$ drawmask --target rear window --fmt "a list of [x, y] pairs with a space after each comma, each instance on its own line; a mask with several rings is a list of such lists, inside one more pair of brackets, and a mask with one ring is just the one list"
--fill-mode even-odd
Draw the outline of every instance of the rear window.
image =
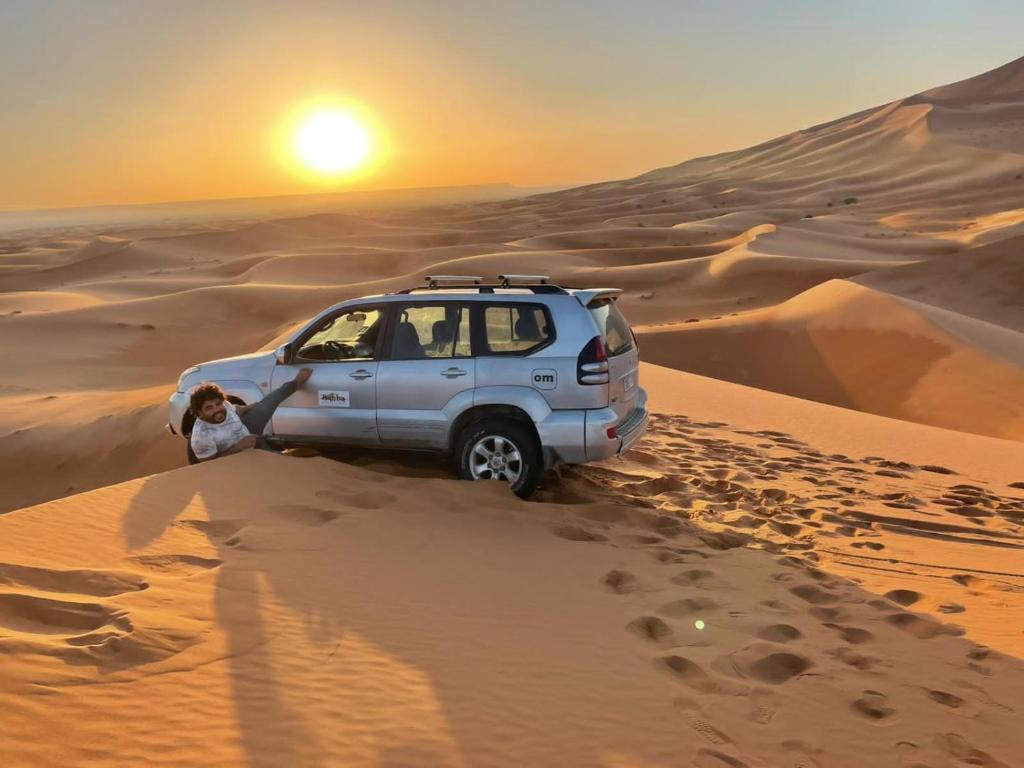
[[587, 308], [594, 320], [600, 335], [604, 342], [608, 355], [613, 356], [626, 352], [634, 347], [634, 342], [631, 330], [628, 322], [619, 310], [615, 302], [610, 299], [599, 299], [590, 303]]
[[484, 335], [487, 354], [526, 354], [547, 344], [552, 335], [544, 308], [534, 305], [487, 305], [484, 311]]

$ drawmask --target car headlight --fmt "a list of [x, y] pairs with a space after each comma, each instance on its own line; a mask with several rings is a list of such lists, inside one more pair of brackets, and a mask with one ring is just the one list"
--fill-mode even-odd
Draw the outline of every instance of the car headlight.
[[179, 377], [176, 388], [178, 392], [184, 392], [184, 380], [189, 376], [199, 371], [201, 366], [192, 366], [184, 371]]

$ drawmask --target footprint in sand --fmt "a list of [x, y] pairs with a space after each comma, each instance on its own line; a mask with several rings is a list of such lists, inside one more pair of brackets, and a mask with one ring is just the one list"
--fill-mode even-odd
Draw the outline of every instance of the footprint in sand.
[[554, 534], [559, 537], [570, 541], [581, 542], [604, 542], [608, 540], [607, 536], [593, 532], [576, 525], [563, 525], [552, 529]]
[[790, 588], [790, 592], [796, 596], [807, 602], [815, 604], [825, 604], [837, 602], [841, 597], [837, 594], [830, 592], [812, 584], [804, 584]]
[[722, 551], [745, 546], [751, 541], [751, 536], [728, 531], [722, 531], [720, 532], [702, 532], [697, 534], [701, 541], [712, 549]]
[[870, 721], [882, 721], [889, 720], [896, 714], [896, 710], [889, 705], [888, 697], [884, 693], [866, 689], [859, 698], [852, 702], [851, 706], [855, 713]]
[[782, 535], [793, 538], [801, 536], [806, 530], [805, 526], [795, 523], [791, 523], [776, 521], [770, 521], [769, 527]]
[[788, 555], [777, 558], [777, 562], [781, 565], [792, 568], [798, 569], [802, 569], [806, 567], [806, 563], [801, 559], [797, 557]]
[[0, 594], [0, 627], [17, 632], [51, 635], [67, 635], [96, 630], [108, 624], [130, 629], [130, 622], [116, 611], [97, 603], [67, 601], [15, 593]]
[[928, 472], [946, 475], [958, 474], [956, 471], [942, 466], [934, 465], [921, 465], [920, 469]]
[[684, 618], [707, 613], [719, 609], [718, 603], [711, 598], [701, 597], [694, 597], [677, 600], [664, 605], [659, 608], [658, 612], [664, 615], [674, 618]]
[[267, 511], [271, 514], [289, 523], [310, 526], [320, 526], [338, 519], [342, 513], [338, 511], [302, 505], [280, 505], [269, 507]]
[[881, 661], [880, 659], [863, 654], [845, 646], [828, 652], [842, 663], [863, 671], [869, 671], [875, 668]]
[[929, 699], [943, 706], [954, 709], [958, 709], [965, 704], [964, 699], [954, 694], [940, 690], [924, 689]]
[[707, 719], [698, 703], [690, 699], [678, 696], [673, 702], [673, 706], [679, 711], [683, 719], [689, 726], [706, 740], [713, 744], [720, 745], [728, 744], [732, 741], [727, 735], [717, 728]]
[[755, 634], [758, 638], [778, 643], [787, 643], [804, 638], [803, 634], [794, 626], [787, 624], [775, 624], [764, 627]]
[[882, 477], [899, 478], [904, 479], [909, 478], [909, 475], [895, 470], [887, 469], [878, 469], [874, 474]]
[[643, 616], [629, 623], [625, 628], [630, 632], [640, 638], [669, 648], [676, 643], [673, 631], [662, 619], [652, 616]]
[[622, 486], [623, 491], [634, 494], [640, 494], [644, 496], [654, 496], [668, 492], [693, 490], [690, 485], [676, 477], [663, 475], [652, 478], [629, 483]]
[[866, 643], [874, 640], [874, 635], [869, 631], [861, 628], [841, 625], [833, 623], [824, 623], [823, 626], [838, 632], [843, 640], [852, 645], [857, 645]]
[[771, 599], [767, 600], [761, 601], [759, 604], [773, 611], [783, 614], [791, 614], [795, 612], [795, 609], [783, 602], [775, 599]]
[[996, 584], [984, 578], [968, 574], [953, 574], [950, 579], [963, 586], [966, 587], [974, 593], [986, 592], [992, 590], [1009, 591], [1013, 590]]
[[373, 489], [364, 489], [356, 493], [349, 490], [326, 489], [317, 492], [315, 495], [328, 501], [328, 502], [358, 509], [369, 510], [381, 509], [394, 503], [397, 499], [394, 495], [385, 491]]
[[227, 539], [239, 531], [244, 525], [244, 520], [214, 520], [192, 519], [184, 519], [174, 522], [174, 527], [195, 530], [201, 532], [210, 539], [215, 541]]
[[650, 545], [663, 543], [667, 540], [661, 536], [637, 534], [629, 534], [616, 537], [616, 541], [642, 545]]
[[883, 618], [887, 623], [919, 639], [930, 639], [942, 634], [962, 634], [963, 632], [951, 627], [947, 627], [927, 617], [907, 612], [899, 612]]
[[991, 652], [990, 649], [984, 646], [974, 646], [966, 654], [968, 658], [975, 660], [982, 660], [987, 659]]
[[795, 653], [779, 651], [773, 646], [756, 643], [745, 648], [718, 658], [712, 664], [712, 669], [723, 674], [753, 679], [772, 685], [780, 685], [803, 674], [814, 665], [809, 658]]
[[705, 569], [690, 569], [679, 574], [669, 579], [670, 583], [681, 586], [690, 586], [702, 589], [710, 589], [715, 588], [715, 572]]
[[897, 589], [887, 592], [884, 596], [890, 600], [902, 606], [907, 607], [916, 603], [922, 598], [921, 594], [913, 590], [903, 589]]
[[935, 744], [945, 751], [959, 762], [964, 764], [986, 768], [1010, 768], [1010, 764], [1003, 761], [969, 743], [963, 736], [953, 733], [935, 735]]
[[147, 589], [149, 585], [141, 576], [131, 573], [88, 570], [60, 570], [27, 566], [8, 563], [0, 563], [0, 587], [25, 588], [44, 592], [67, 593], [104, 597]]
[[[215, 558], [207, 558], [185, 554], [167, 554], [165, 555], [145, 555], [135, 556], [130, 559], [142, 566], [159, 572], [176, 575], [187, 576], [221, 566], [222, 560]], [[230, 547], [230, 539], [224, 543]]]
[[619, 570], [611, 570], [601, 578], [601, 583], [608, 589], [617, 594], [625, 594], [638, 590], [638, 583], [636, 577], [630, 572]]
[[719, 686], [699, 665], [684, 657], [676, 655], [672, 655], [658, 659], [658, 663], [670, 672], [681, 682], [694, 690], [703, 693], [713, 693], [719, 691]]
[[696, 756], [693, 764], [698, 768], [750, 768], [749, 764], [741, 759], [718, 750], [705, 748], [699, 750]]
[[771, 684], [781, 684], [803, 673], [812, 666], [811, 661], [802, 655], [790, 653], [773, 653], [754, 661], [746, 667], [745, 671], [750, 676], [763, 682]]
[[879, 551], [885, 549], [885, 546], [883, 544], [876, 542], [854, 542], [850, 545], [855, 548], [867, 548], [875, 551]]
[[747, 712], [747, 719], [759, 725], [767, 725], [773, 718], [778, 710], [778, 697], [769, 691], [765, 690], [756, 690], [751, 693], [750, 698], [751, 709]]

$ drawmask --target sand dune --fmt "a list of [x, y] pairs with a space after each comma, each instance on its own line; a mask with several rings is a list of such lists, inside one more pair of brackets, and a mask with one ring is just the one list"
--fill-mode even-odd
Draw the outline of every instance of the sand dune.
[[852, 280], [857, 283], [898, 296], [924, 303], [962, 315], [997, 324], [1016, 331], [1024, 331], [1024, 237], [1016, 237], [973, 249], [955, 259], [931, 260], [907, 265], [899, 268], [863, 273]]
[[923, 423], [1013, 439], [1024, 438], [1024, 410], [1016, 394], [1024, 384], [1024, 337], [1020, 332], [918, 302], [904, 300], [843, 280], [834, 280], [815, 287], [778, 306], [711, 323], [657, 326], [640, 335], [645, 357], [651, 361], [802, 397]]
[[[978, 479], [956, 469], [888, 457], [826, 454], [802, 437], [756, 425], [802, 403], [764, 392], [753, 409], [744, 389], [662, 369], [647, 369], [662, 410], [647, 441], [625, 461], [574, 471], [534, 503], [518, 502], [498, 486], [460, 484], [431, 469], [363, 455], [364, 469], [327, 460], [255, 453], [139, 479], [0, 517], [0, 682], [4, 765], [118, 765], [127, 754], [140, 763], [247, 765], [641, 765], [857, 767], [889, 761], [894, 750], [920, 765], [1012, 765], [1023, 752], [1013, 708], [1024, 679], [1020, 630], [1004, 618], [1019, 607], [1024, 581], [1013, 569], [1020, 547], [1024, 492], [1006, 485], [1024, 455], [1019, 444], [975, 437], [971, 456], [996, 480]], [[962, 449], [960, 434], [935, 430], [924, 444], [910, 424], [880, 430], [878, 417], [849, 413], [856, 447], [898, 448], [901, 438], [933, 456]], [[672, 413], [704, 387], [719, 393], [708, 413], [743, 413], [735, 425]], [[62, 739], [38, 739], [39, 730], [60, 727]]]

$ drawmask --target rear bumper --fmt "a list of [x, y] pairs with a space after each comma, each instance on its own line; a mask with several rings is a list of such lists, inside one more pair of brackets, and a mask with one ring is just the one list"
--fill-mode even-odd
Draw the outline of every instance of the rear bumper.
[[584, 436], [587, 410], [560, 410], [549, 413], [547, 417], [536, 425], [544, 456], [545, 467], [549, 468], [558, 464], [583, 464], [587, 459], [583, 437]]
[[[627, 450], [642, 437], [646, 430], [649, 419], [646, 392], [641, 388], [636, 408], [622, 419], [610, 408], [587, 411], [585, 431], [586, 461], [595, 461], [619, 455]], [[609, 437], [608, 430], [615, 427], [615, 437]]]

